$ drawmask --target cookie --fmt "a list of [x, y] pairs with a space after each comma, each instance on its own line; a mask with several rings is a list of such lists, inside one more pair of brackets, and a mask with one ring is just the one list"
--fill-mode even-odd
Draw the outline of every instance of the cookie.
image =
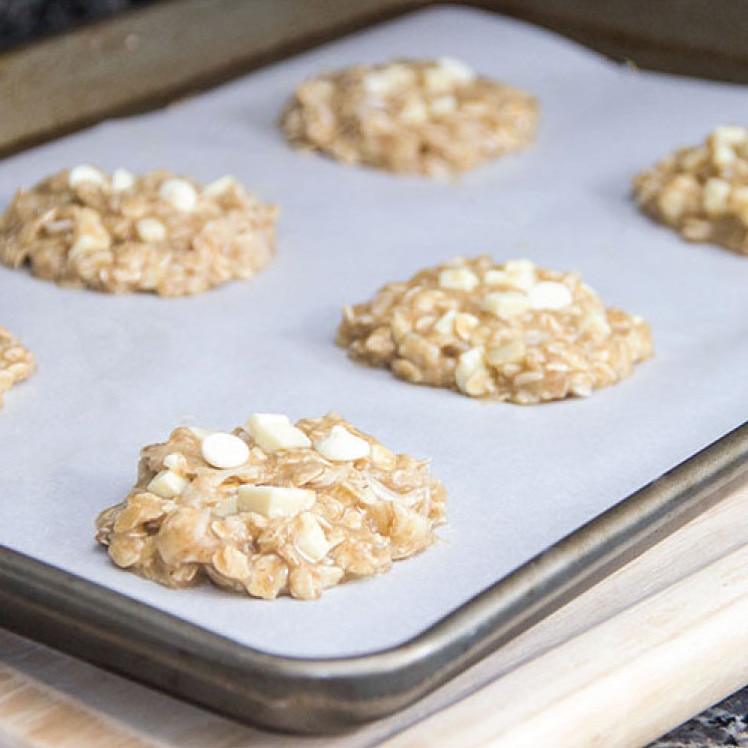
[[539, 106], [532, 96], [522, 91], [478, 75], [462, 61], [445, 58], [437, 60], [405, 60], [379, 65], [357, 65], [307, 80], [299, 86], [281, 118], [282, 129], [289, 143], [298, 148], [320, 151], [345, 164], [363, 164], [395, 173], [447, 177], [472, 168], [499, 156], [525, 148], [534, 141]]
[[687, 241], [712, 243], [741, 254], [748, 254], [748, 128], [736, 126], [722, 126], [715, 129], [707, 138], [704, 144], [680, 149], [662, 159], [655, 167], [640, 174], [634, 179], [634, 196], [641, 209], [656, 220], [674, 229]]
[[97, 519], [97, 540], [107, 547], [114, 564], [170, 587], [191, 586], [206, 578], [225, 589], [269, 600], [285, 594], [301, 599], [317, 599], [325, 589], [347, 581], [387, 572], [395, 560], [405, 559], [428, 548], [435, 540], [434, 529], [444, 521], [446, 490], [429, 472], [428, 462], [393, 452], [337, 415], [299, 421], [295, 426], [281, 414], [256, 414], [232, 434], [185, 427], [175, 429], [167, 442], [146, 447], [142, 452], [137, 483], [122, 503], [103, 511]]
[[268, 265], [274, 256], [276, 208], [264, 204], [249, 194], [233, 177], [223, 177], [203, 187], [194, 180], [178, 177], [167, 171], [156, 171], [138, 177], [120, 168], [110, 176], [92, 166], [80, 165], [49, 177], [29, 190], [21, 190], [0, 220], [0, 262], [15, 269], [29, 264], [33, 275], [65, 286], [82, 287], [111, 293], [152, 292], [164, 296], [180, 296], [199, 293], [233, 279], [247, 279]]
[[30, 377], [35, 369], [35, 359], [32, 353], [28, 350], [6, 329], [0, 326], [0, 408], [3, 404], [3, 394], [9, 390], [15, 384]]
[[371, 301], [344, 308], [336, 340], [356, 362], [390, 368], [395, 375], [412, 383], [448, 388], [473, 397], [529, 404], [575, 396], [589, 396], [594, 389], [611, 385], [632, 374], [633, 365], [653, 354], [650, 327], [640, 318], [606, 306], [577, 274], [543, 269], [528, 260], [514, 260], [498, 266], [487, 255], [473, 259], [458, 258], [449, 263], [423, 270], [407, 281], [385, 284]]

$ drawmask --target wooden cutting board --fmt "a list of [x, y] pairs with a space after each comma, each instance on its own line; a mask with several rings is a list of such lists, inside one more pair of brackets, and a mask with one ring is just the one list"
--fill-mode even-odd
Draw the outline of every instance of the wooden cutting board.
[[391, 748], [497, 746], [503, 748], [550, 746], [557, 748], [638, 748], [748, 683], [748, 486], [739, 487], [725, 500], [562, 609], [415, 706], [394, 717], [341, 737], [316, 739], [277, 736], [241, 726], [110, 675], [12, 635], [0, 632], [0, 748], [137, 748], [149, 746], [232, 748], [271, 746], [354, 746], [380, 744]]

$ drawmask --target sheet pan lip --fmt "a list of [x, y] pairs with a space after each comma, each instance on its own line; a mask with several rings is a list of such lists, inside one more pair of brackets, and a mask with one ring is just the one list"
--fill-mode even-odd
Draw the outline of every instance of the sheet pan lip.
[[[306, 658], [282, 655], [251, 648], [100, 585], [7, 548], [0, 547], [0, 624], [88, 661], [241, 720], [280, 730], [332, 732], [394, 713], [421, 698], [532, 625], [719, 500], [728, 487], [748, 474], [748, 421], [579, 528], [408, 641], [383, 650], [351, 656]], [[158, 675], [148, 674], [155, 664]], [[213, 688], [214, 697], [204, 695]]]

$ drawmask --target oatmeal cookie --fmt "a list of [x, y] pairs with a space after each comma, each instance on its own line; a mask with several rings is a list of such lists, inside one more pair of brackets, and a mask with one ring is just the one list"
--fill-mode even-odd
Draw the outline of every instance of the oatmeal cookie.
[[593, 389], [611, 385], [632, 374], [633, 364], [653, 355], [649, 325], [640, 318], [606, 306], [578, 275], [540, 268], [528, 260], [513, 260], [497, 266], [487, 255], [472, 259], [459, 258], [449, 263], [422, 270], [407, 282], [391, 283], [381, 288], [372, 301], [345, 307], [336, 340], [356, 362], [390, 368], [395, 375], [410, 382], [454, 389], [469, 396], [528, 404], [574, 396], [589, 396]]
[[15, 384], [30, 377], [35, 368], [35, 360], [33, 354], [28, 350], [6, 329], [0, 326], [0, 408], [3, 404], [3, 394]]
[[0, 220], [0, 262], [14, 268], [29, 264], [34, 275], [66, 286], [85, 287], [114, 294], [146, 290], [166, 297], [199, 293], [235, 278], [247, 279], [269, 264], [274, 255], [276, 207], [262, 204], [229, 175], [202, 187], [194, 180], [175, 176], [167, 171], [155, 171], [138, 177], [120, 168], [110, 176], [91, 166], [83, 165], [53, 175], [29, 190], [21, 190]]
[[428, 462], [393, 452], [337, 415], [299, 421], [295, 426], [282, 414], [255, 414], [232, 434], [185, 427], [175, 429], [167, 442], [146, 447], [142, 452], [137, 483], [123, 502], [102, 512], [97, 519], [97, 540], [107, 547], [114, 564], [170, 587], [192, 586], [206, 577], [222, 588], [269, 600], [285, 593], [300, 599], [317, 599], [325, 589], [347, 581], [386, 572], [395, 560], [407, 558], [429, 547], [435, 541], [434, 528], [444, 521], [446, 490], [429, 472]]
[[722, 126], [715, 129], [702, 145], [682, 148], [664, 158], [652, 169], [639, 174], [634, 181], [634, 197], [643, 211], [658, 221], [673, 228], [689, 241], [714, 243], [741, 254], [748, 254], [748, 128], [737, 126]]
[[444, 58], [436, 60], [405, 60], [379, 65], [357, 65], [307, 80], [299, 86], [282, 116], [281, 125], [287, 139], [294, 147], [321, 151], [346, 164], [364, 164], [396, 173], [419, 174], [435, 177], [446, 177], [472, 168], [495, 157], [527, 147], [534, 141], [539, 106], [533, 97], [522, 91], [478, 75], [462, 61]]

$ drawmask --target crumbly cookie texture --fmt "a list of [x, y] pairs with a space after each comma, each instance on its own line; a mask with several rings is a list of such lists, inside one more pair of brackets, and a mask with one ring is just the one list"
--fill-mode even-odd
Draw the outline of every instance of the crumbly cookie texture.
[[639, 174], [634, 181], [634, 196], [642, 210], [657, 220], [677, 230], [685, 239], [695, 242], [710, 242], [742, 254], [748, 254], [748, 128], [730, 125], [718, 127], [709, 135], [704, 144], [680, 149], [664, 158], [652, 169]]
[[15, 384], [30, 377], [35, 369], [35, 360], [33, 354], [28, 350], [4, 327], [0, 326], [0, 408], [3, 404], [3, 394]]
[[606, 306], [576, 273], [565, 273], [541, 268], [528, 260], [514, 260], [498, 266], [486, 255], [474, 259], [456, 258], [453, 262], [422, 270], [406, 282], [386, 284], [370, 302], [345, 307], [336, 340], [356, 362], [390, 368], [395, 375], [412, 383], [451, 388], [473, 397], [532, 404], [574, 396], [589, 396], [594, 389], [611, 385], [632, 374], [633, 364], [653, 355], [650, 327], [640, 318]]
[[428, 462], [393, 452], [334, 413], [292, 424], [284, 414], [255, 414], [232, 434], [185, 427], [175, 429], [167, 442], [146, 447], [142, 452], [137, 483], [123, 502], [104, 511], [97, 517], [97, 540], [106, 546], [115, 564], [170, 587], [192, 586], [206, 577], [222, 588], [269, 600], [285, 593], [300, 599], [317, 599], [325, 589], [347, 581], [388, 571], [394, 560], [407, 558], [429, 547], [435, 540], [434, 529], [444, 521], [446, 492], [441, 483], [430, 475]]
[[14, 268], [29, 264], [34, 275], [66, 286], [83, 287], [113, 293], [144, 291], [166, 296], [179, 296], [199, 293], [230, 280], [249, 278], [269, 264], [275, 252], [275, 224], [277, 209], [250, 195], [233, 177], [225, 176], [203, 187], [194, 180], [175, 176], [167, 171], [155, 171], [138, 177], [121, 168], [109, 175], [92, 166], [82, 165], [54, 174], [31, 189], [18, 192], [6, 213], [0, 219], [0, 262]]
[[282, 117], [281, 124], [287, 140], [296, 147], [321, 151], [346, 164], [364, 164], [397, 173], [420, 174], [440, 178], [470, 169], [495, 157], [527, 147], [534, 141], [539, 106], [532, 96], [522, 91], [477, 75], [469, 66], [458, 60], [444, 58], [436, 60], [413, 61], [407, 60], [377, 65], [357, 65], [307, 80], [299, 86]]

